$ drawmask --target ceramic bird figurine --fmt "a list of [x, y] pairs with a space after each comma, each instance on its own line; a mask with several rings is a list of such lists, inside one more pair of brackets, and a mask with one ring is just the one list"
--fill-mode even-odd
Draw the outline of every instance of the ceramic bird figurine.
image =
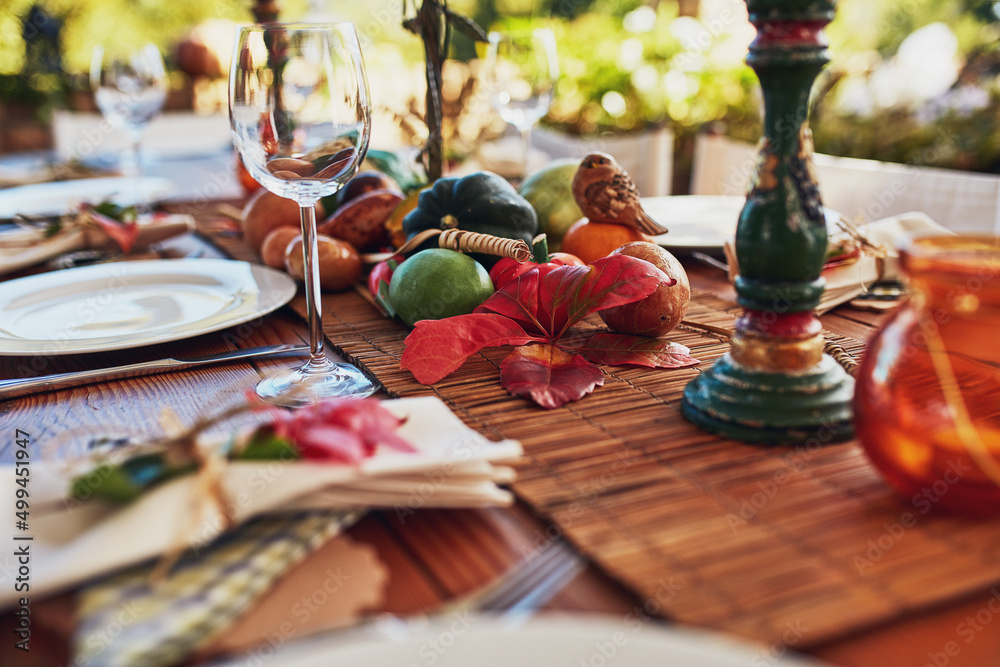
[[608, 154], [597, 152], [588, 155], [583, 159], [573, 179], [572, 189], [575, 200], [582, 212], [590, 221], [621, 224], [637, 228], [645, 234], [654, 236], [666, 233], [668, 230], [648, 216], [642, 208], [637, 188], [628, 173]]

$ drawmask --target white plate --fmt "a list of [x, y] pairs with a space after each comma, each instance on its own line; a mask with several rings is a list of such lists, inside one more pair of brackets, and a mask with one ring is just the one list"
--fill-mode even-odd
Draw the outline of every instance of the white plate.
[[[744, 196], [690, 195], [650, 197], [641, 199], [644, 210], [656, 221], [668, 228], [669, 232], [654, 238], [655, 242], [664, 247], [684, 251], [701, 250], [711, 252], [721, 252], [726, 242], [734, 237], [740, 213], [746, 201]], [[825, 209], [828, 226], [840, 218], [840, 214], [829, 209]]]
[[110, 263], [63, 270], [8, 281], [0, 285], [0, 355], [22, 356], [75, 354], [123, 349], [183, 339], [250, 321], [287, 303], [296, 293], [296, 283], [284, 273], [270, 268], [238, 261], [215, 259], [178, 259]]
[[543, 615], [513, 623], [495, 617], [454, 613], [428, 624], [378, 624], [364, 631], [344, 632], [293, 642], [274, 651], [252, 651], [241, 656], [239, 661], [223, 663], [217, 667], [245, 664], [250, 653], [258, 660], [253, 664], [286, 667], [327, 667], [331, 665], [369, 665], [383, 667], [430, 665], [441, 667], [575, 667], [590, 665], [625, 667], [670, 665], [688, 667], [744, 667], [757, 664], [780, 665], [787, 667], [817, 667], [822, 663], [788, 655], [782, 646], [781, 654], [716, 633], [668, 627], [641, 619], [637, 613], [627, 620], [585, 615]]
[[[57, 215], [65, 213], [81, 202], [96, 204], [109, 199], [122, 206], [129, 206], [137, 203], [135, 179], [124, 177], [103, 177], [41, 183], [0, 190], [0, 218], [12, 218], [15, 214], [32, 215]], [[174, 192], [176, 186], [169, 179], [156, 177], [142, 177], [139, 183], [148, 203], [161, 200]]]

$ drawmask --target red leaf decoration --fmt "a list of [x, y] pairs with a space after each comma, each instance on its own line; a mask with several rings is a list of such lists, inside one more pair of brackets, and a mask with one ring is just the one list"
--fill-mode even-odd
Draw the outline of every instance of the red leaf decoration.
[[537, 317], [539, 309], [538, 294], [539, 272], [536, 268], [532, 268], [515, 279], [489, 297], [479, 306], [475, 309], [474, 313], [493, 313], [512, 319], [524, 328], [524, 330], [538, 336], [549, 337], [550, 333], [542, 326]]
[[406, 346], [401, 362], [402, 369], [411, 371], [418, 382], [426, 385], [435, 383], [459, 368], [467, 358], [485, 348], [506, 345], [519, 345], [544, 339], [530, 335], [516, 322], [501, 315], [490, 313], [475, 313], [436, 320], [424, 320], [417, 322], [414, 329], [404, 341]]
[[661, 283], [670, 284], [672, 279], [651, 263], [624, 255], [614, 255], [597, 260], [585, 267], [563, 267], [552, 271], [541, 280], [538, 301], [547, 312], [539, 312], [539, 319], [552, 333], [554, 337], [559, 337], [571, 326], [591, 314], [608, 308], [638, 301], [653, 293]]
[[[651, 263], [624, 255], [614, 255], [585, 266], [561, 266], [543, 271], [536, 267], [529, 269], [488, 298], [470, 315], [418, 322], [405, 341], [406, 347], [401, 363], [421, 384], [433, 384], [459, 368], [468, 357], [487, 347], [544, 343], [514, 349], [501, 363], [501, 385], [513, 395], [529, 397], [542, 407], [555, 408], [582, 398], [604, 382], [602, 370], [586, 358], [560, 349], [553, 344], [575, 323], [600, 310], [638, 301], [653, 293], [660, 284], [672, 284], [673, 280]], [[682, 367], [698, 363], [684, 347], [661, 340], [599, 333], [579, 350], [596, 362], [609, 364], [636, 364], [662, 368]]]
[[589, 338], [583, 345], [573, 347], [572, 351], [583, 355], [593, 362], [606, 365], [634, 365], [652, 368], [681, 368], [699, 364], [699, 360], [691, 356], [688, 347], [659, 338], [609, 333], [598, 333]]
[[542, 407], [550, 409], [559, 407], [568, 402], [578, 400], [605, 382], [600, 368], [578, 355], [568, 353], [552, 345], [543, 344], [525, 346], [514, 349], [501, 364], [501, 385], [514, 396], [529, 397]]
[[554, 340], [562, 336], [569, 327], [591, 314], [604, 309], [638, 301], [653, 293], [661, 283], [671, 284], [672, 279], [649, 262], [623, 255], [616, 255], [600, 259], [587, 266], [560, 266], [542, 275], [534, 268], [519, 276], [480, 305], [476, 312], [493, 312], [514, 319], [528, 331], [542, 335]]

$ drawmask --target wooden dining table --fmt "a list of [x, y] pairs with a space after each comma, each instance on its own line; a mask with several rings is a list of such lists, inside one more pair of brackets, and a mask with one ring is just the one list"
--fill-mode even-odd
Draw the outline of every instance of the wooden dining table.
[[[491, 581], [517, 565], [552, 527], [551, 518], [521, 499], [511, 507], [483, 509], [418, 509], [403, 516], [391, 510], [372, 510], [346, 531], [352, 540], [370, 545], [390, 574], [383, 608], [369, 611], [405, 615], [428, 611]], [[0, 419], [5, 427], [0, 456], [5, 463], [12, 461], [15, 428], [32, 433], [33, 456], [42, 456], [47, 442], [66, 429], [99, 431], [114, 428], [154, 428], [167, 407], [183, 422], [192, 422], [208, 402], [224, 403], [237, 400], [266, 373], [298, 362], [288, 358], [238, 362], [159, 375], [120, 380], [12, 399], [0, 403]], [[777, 656], [794, 649], [844, 667], [883, 665], [983, 666], [1000, 664], [1000, 616], [993, 613], [998, 588], [962, 591], [942, 603], [919, 606], [824, 641], [798, 646], [793, 642], [761, 655]], [[0, 357], [0, 377], [11, 377], [99, 367], [177, 355], [201, 355], [240, 347], [307, 341], [304, 320], [293, 307], [284, 307], [250, 325], [169, 343], [105, 353], [42, 358]], [[30, 653], [13, 649], [16, 620], [9, 609], [0, 619], [0, 665], [39, 665], [71, 664], [68, 641], [74, 622], [74, 598], [71, 591], [45, 600], [32, 600], [33, 633]], [[597, 562], [593, 561], [542, 607], [541, 613], [601, 614], [620, 619], [644, 606], [643, 596]], [[194, 213], [200, 233], [168, 243], [140, 257], [223, 257], [241, 242], [235, 227], [215, 203], [175, 204], [174, 211]], [[887, 315], [843, 306], [821, 317], [826, 331], [866, 342]], [[695, 291], [732, 303], [735, 295], [724, 272], [689, 257], [681, 257]], [[322, 546], [294, 569], [257, 603], [266, 616], [269, 595], [288, 595], [307, 588], [310, 573], [329, 564], [330, 553]], [[966, 643], [956, 629], [971, 618], [991, 627]], [[827, 446], [857, 449], [855, 442]], [[675, 622], [667, 612], [656, 623]], [[581, 402], [596, 400], [602, 389]], [[330, 343], [336, 350], [342, 342], [331, 338]], [[698, 625], [681, 619], [680, 625]], [[275, 613], [275, 628], [282, 616]], [[679, 410], [678, 404], [663, 409]]]

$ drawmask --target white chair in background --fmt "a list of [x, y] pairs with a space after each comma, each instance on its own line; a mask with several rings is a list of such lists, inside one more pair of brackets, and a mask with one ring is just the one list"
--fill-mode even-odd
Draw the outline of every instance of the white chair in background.
[[[823, 203], [854, 222], [867, 222], [912, 211], [920, 211], [948, 229], [958, 232], [1000, 234], [1000, 176], [816, 154], [815, 165]], [[699, 136], [696, 140], [691, 187], [691, 194], [744, 195], [752, 172], [757, 151], [753, 145], [719, 136]]]
[[578, 137], [537, 127], [532, 132], [532, 145], [553, 158], [582, 158], [595, 150], [613, 155], [618, 163], [630, 174], [642, 196], [659, 196], [671, 194], [674, 136], [668, 128], [663, 127], [629, 135], [587, 138]]
[[715, 135], [698, 135], [695, 140], [690, 188], [690, 193], [694, 195], [712, 195], [745, 196], [756, 161], [757, 149], [755, 145]]

